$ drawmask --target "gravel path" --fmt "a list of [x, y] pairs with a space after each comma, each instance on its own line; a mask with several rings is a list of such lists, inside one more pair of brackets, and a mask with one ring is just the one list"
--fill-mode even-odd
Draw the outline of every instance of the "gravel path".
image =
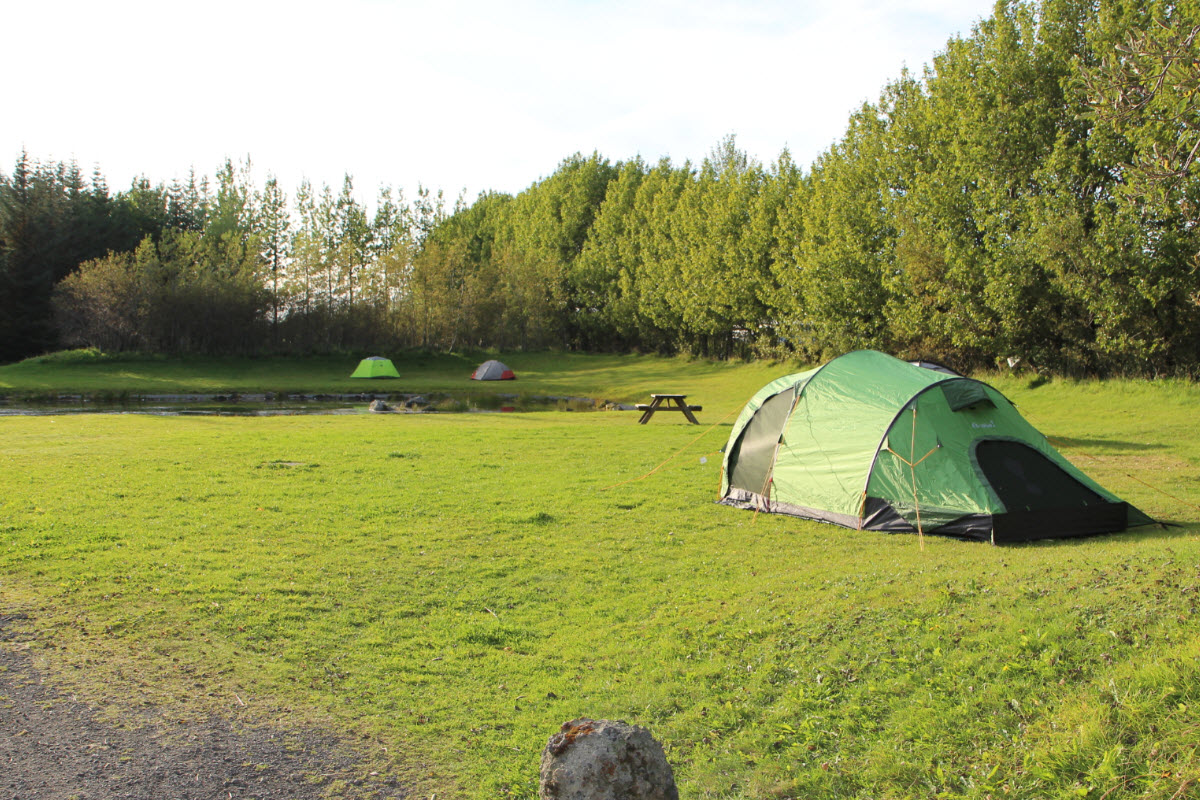
[[363, 768], [339, 753], [336, 743], [318, 731], [253, 727], [240, 720], [214, 719], [183, 723], [168, 720], [152, 710], [130, 712], [128, 721], [113, 723], [101, 719], [94, 708], [54, 689], [53, 679], [32, 667], [27, 634], [13, 624], [21, 617], [0, 612], [0, 797], [4, 800], [114, 800], [124, 798], [152, 800], [317, 800], [334, 797], [367, 800], [403, 800], [409, 793], [386, 776], [364, 775]]

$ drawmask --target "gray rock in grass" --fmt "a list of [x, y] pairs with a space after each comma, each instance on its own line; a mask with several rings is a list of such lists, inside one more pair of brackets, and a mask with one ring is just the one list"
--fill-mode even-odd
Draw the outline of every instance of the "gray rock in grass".
[[390, 412], [392, 409], [383, 399], [375, 399], [369, 404], [368, 408], [370, 412], [381, 413]]
[[580, 718], [563, 724], [561, 730], [552, 736], [542, 754], [540, 800], [678, 800], [678, 791], [663, 749], [647, 729], [620, 721], [598, 720]]

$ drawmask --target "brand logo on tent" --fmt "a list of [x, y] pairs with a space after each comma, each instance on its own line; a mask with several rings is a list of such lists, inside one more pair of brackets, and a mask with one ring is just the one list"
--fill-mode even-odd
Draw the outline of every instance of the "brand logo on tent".
[[992, 420], [987, 421], [989, 422], [983, 423], [972, 423], [972, 428], [977, 429], [987, 429], [996, 428], [996, 423]]

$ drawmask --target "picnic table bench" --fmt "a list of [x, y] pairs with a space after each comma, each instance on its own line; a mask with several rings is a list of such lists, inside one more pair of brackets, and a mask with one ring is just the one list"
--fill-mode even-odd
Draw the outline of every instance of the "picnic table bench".
[[703, 410], [701, 405], [687, 405], [686, 400], [686, 395], [680, 394], [651, 394], [652, 401], [648, 404], [636, 404], [636, 409], [643, 412], [638, 421], [639, 424], [646, 424], [656, 411], [664, 410], [679, 411], [693, 424], [700, 424], [692, 412]]

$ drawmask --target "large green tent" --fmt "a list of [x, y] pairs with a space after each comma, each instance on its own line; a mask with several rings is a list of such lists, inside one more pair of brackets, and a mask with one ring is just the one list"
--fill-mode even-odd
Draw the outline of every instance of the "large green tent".
[[373, 356], [362, 360], [350, 376], [352, 378], [382, 378], [389, 377], [396, 378], [400, 377], [392, 362], [385, 357]]
[[1099, 486], [1059, 454], [1000, 392], [982, 382], [903, 361], [875, 351], [858, 351], [841, 356], [816, 369], [776, 379], [753, 396], [736, 421], [725, 449], [721, 503], [794, 515], [858, 529], [939, 533], [1001, 543], [1119, 531], [1153, 520]]

